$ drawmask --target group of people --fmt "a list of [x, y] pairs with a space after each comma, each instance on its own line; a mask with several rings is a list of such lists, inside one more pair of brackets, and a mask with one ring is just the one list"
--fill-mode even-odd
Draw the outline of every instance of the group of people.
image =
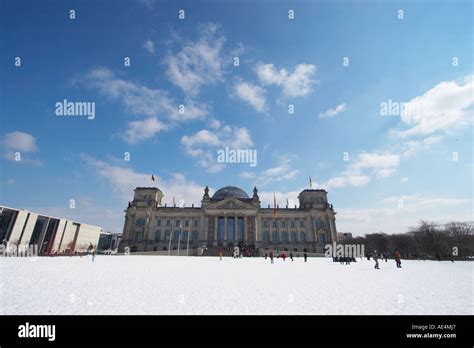
[[357, 262], [355, 258], [356, 257], [348, 257], [338, 256], [340, 257], [335, 256], [334, 258], [333, 256], [333, 262], [340, 262], [338, 263], [348, 265], [352, 262]]
[[[265, 259], [270, 258], [271, 263], [272, 263], [273, 265], [275, 256], [273, 252], [271, 251], [268, 255], [265, 251], [264, 255]], [[287, 257], [286, 253], [282, 252], [283, 253], [278, 253], [276, 254], [276, 258], [279, 259], [280, 257], [285, 261]], [[294, 260], [294, 256], [292, 252], [289, 253], [289, 257], [293, 263]], [[305, 251], [304, 254], [303, 252], [304, 262], [307, 262], [307, 254]], [[299, 257], [299, 254], [297, 254], [297, 257]]]

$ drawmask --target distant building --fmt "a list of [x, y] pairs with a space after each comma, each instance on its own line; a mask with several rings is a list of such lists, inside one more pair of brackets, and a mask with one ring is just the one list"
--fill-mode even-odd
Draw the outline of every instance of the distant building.
[[114, 251], [117, 249], [120, 242], [122, 238], [122, 234], [115, 234], [110, 232], [104, 231], [100, 234], [100, 236], [97, 248], [98, 251], [105, 251], [109, 250]]
[[95, 249], [99, 241], [100, 234], [102, 230], [101, 227], [76, 222], [63, 218], [59, 218], [43, 215], [26, 210], [0, 206], [0, 241], [6, 248], [18, 246], [26, 247], [36, 245], [38, 246], [38, 254], [43, 255], [58, 253], [64, 253], [85, 252], [92, 245]]
[[340, 232], [341, 233], [337, 233], [339, 243], [340, 242], [342, 242], [353, 239], [352, 233], [348, 233]]
[[155, 187], [136, 187], [133, 201], [127, 206], [122, 241], [119, 248], [121, 252], [127, 249], [132, 252], [177, 250], [179, 244], [181, 250], [186, 249], [189, 243], [189, 255], [198, 255], [200, 250], [206, 250], [205, 255], [217, 255], [220, 249], [229, 249], [238, 246], [253, 250], [304, 251], [322, 253], [326, 244], [337, 240], [334, 209], [327, 201], [327, 191], [319, 189], [306, 189], [299, 193], [299, 207], [275, 207], [262, 208], [257, 189], [253, 189], [253, 196], [249, 197], [246, 192], [239, 188], [231, 186], [226, 186], [216, 191], [211, 198], [208, 187], [205, 188], [200, 207], [162, 206], [163, 191]]

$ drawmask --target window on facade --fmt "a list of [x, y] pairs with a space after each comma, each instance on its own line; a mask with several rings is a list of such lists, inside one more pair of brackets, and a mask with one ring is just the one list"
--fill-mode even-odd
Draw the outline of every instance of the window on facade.
[[167, 220], [166, 225], [169, 226], [171, 225], [171, 220]]
[[186, 242], [187, 242], [188, 238], [188, 231], [184, 231], [183, 234], [182, 240]]
[[302, 231], [300, 233], [300, 240], [301, 242], [305, 242], [306, 241], [305, 238], [305, 233], [306, 232]]
[[235, 232], [235, 219], [232, 217], [228, 217], [227, 220], [227, 239], [228, 241], [232, 241], [234, 240]]
[[218, 232], [217, 230], [218, 237], [218, 241], [220, 242], [224, 241], [224, 234], [225, 220], [223, 217], [219, 217], [218, 220]]
[[199, 220], [194, 220], [194, 226], [199, 226]]
[[135, 240], [139, 242], [143, 240], [143, 231], [140, 231], [136, 232]]
[[136, 225], [140, 226], [144, 226], [145, 224], [145, 218], [138, 218], [136, 221]]
[[166, 230], [165, 235], [165, 242], [169, 242], [170, 240], [170, 231], [168, 230]]
[[158, 229], [155, 233], [155, 242], [160, 242], [161, 238], [161, 231], [159, 230]]
[[175, 226], [179, 226], [180, 224], [180, 220], [176, 220], [175, 225]]
[[176, 243], [177, 243], [180, 237], [180, 231], [178, 230], [176, 230], [174, 234], [173, 242]]
[[295, 226], [295, 221], [291, 221], [291, 227], [294, 228]]
[[272, 233], [272, 243], [277, 243], [277, 233], [278, 232], [274, 231]]
[[271, 224], [272, 227], [276, 227], [276, 223], [274, 219]]
[[291, 242], [293, 243], [297, 243], [297, 233], [293, 231], [292, 233], [291, 231]]
[[268, 227], [268, 221], [266, 220], [263, 221], [263, 226], [266, 227]]
[[157, 226], [161, 226], [161, 219], [157, 219]]
[[263, 240], [265, 244], [268, 244], [269, 240], [269, 233], [270, 232], [267, 231], [263, 232]]
[[326, 235], [324, 234], [320, 234], [319, 236], [319, 240], [321, 244], [326, 244]]
[[199, 232], [195, 230], [193, 233], [193, 243], [196, 244], [198, 243], [199, 239]]
[[242, 218], [238, 218], [237, 225], [237, 237], [238, 241], [243, 241], [244, 239], [244, 219]]
[[285, 244], [288, 242], [288, 234], [287, 232], [283, 232], [281, 235], [281, 242]]
[[189, 220], [185, 220], [185, 227], [188, 227], [189, 225]]
[[305, 220], [300, 220], [299, 226], [302, 227], [304, 227], [305, 226], [304, 221]]
[[319, 217], [316, 221], [316, 228], [320, 229], [326, 227], [326, 224], [324, 220], [320, 218]]

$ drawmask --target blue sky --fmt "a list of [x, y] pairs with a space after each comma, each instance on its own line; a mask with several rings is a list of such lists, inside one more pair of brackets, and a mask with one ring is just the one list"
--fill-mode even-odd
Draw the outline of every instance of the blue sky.
[[[1, 76], [1, 116], [0, 203], [72, 218], [118, 232], [122, 229], [124, 209], [136, 186], [158, 186], [164, 191], [166, 203], [183, 199], [185, 205], [199, 204], [206, 184], [212, 191], [227, 185], [240, 186], [250, 194], [255, 184], [265, 205], [272, 203], [274, 190], [281, 205], [288, 199], [297, 202], [298, 192], [307, 187], [310, 175], [315, 188], [326, 188], [337, 213], [338, 231], [362, 234], [377, 231], [402, 232], [422, 219], [437, 221], [472, 220], [472, 178], [473, 174], [472, 125], [474, 94], [472, 63], [472, 1], [259, 1], [2, 1], [0, 42]], [[257, 166], [241, 163], [217, 163], [217, 151], [224, 148], [257, 150]], [[63, 101], [95, 103], [95, 118], [55, 115], [55, 104]], [[381, 114], [382, 105], [390, 100], [397, 105], [404, 103], [410, 111], [389, 116]], [[185, 10], [185, 19], [178, 19], [178, 10]], [[124, 57], [130, 57], [130, 66], [124, 66]], [[21, 58], [21, 66], [15, 66], [15, 57]], [[124, 152], [130, 153], [130, 161], [124, 161]], [[76, 201], [76, 208], [70, 208], [70, 198]], [[294, 11], [294, 19], [288, 19], [290, 9]], [[70, 18], [70, 9], [75, 10], [75, 19]], [[239, 66], [234, 66], [234, 57], [239, 57]], [[19, 151], [22, 160], [14, 160]]]

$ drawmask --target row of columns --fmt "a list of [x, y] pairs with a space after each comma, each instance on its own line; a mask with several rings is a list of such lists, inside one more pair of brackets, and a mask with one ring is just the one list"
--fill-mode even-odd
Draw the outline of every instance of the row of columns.
[[237, 242], [238, 240], [238, 218], [243, 218], [244, 226], [244, 239], [245, 241], [249, 241], [248, 230], [248, 217], [244, 215], [245, 216], [240, 216], [236, 215], [230, 216], [225, 215], [223, 216], [215, 215], [214, 218], [214, 231], [213, 233], [214, 237], [214, 241], [218, 241], [219, 240], [218, 229], [218, 223], [219, 217], [223, 217], [224, 219], [224, 238], [223, 242], [228, 242], [228, 231], [227, 227], [228, 227], [227, 221], [228, 217], [232, 217], [234, 220], [234, 238], [231, 242]]

